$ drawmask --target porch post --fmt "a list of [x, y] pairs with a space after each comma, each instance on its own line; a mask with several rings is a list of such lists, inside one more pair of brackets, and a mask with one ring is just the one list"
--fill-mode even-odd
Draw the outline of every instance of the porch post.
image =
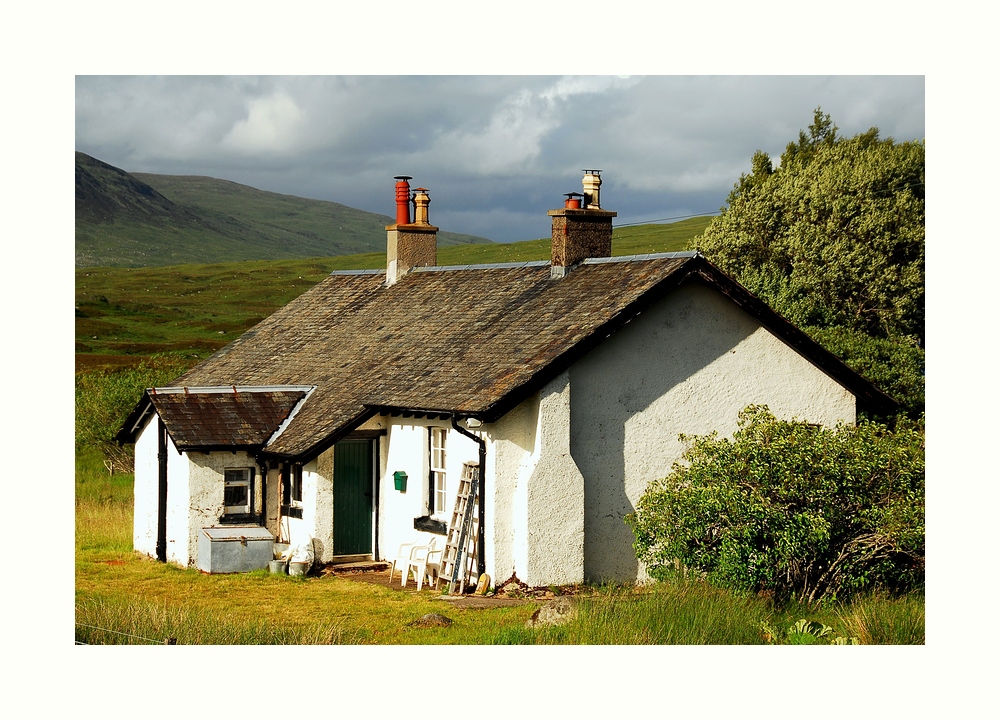
[[167, 435], [162, 419], [157, 419], [158, 426], [157, 430], [158, 440], [158, 493], [157, 524], [156, 559], [161, 562], [166, 562], [167, 530], [166, 526], [167, 514], [167, 460], [168, 456]]

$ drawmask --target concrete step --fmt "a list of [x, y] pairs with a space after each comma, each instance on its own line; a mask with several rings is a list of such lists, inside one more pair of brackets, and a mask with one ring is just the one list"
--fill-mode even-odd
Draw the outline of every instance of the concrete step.
[[321, 571], [322, 574], [347, 574], [366, 573], [383, 572], [389, 569], [390, 563], [379, 561], [366, 560], [368, 561], [342, 562], [334, 562], [326, 565]]

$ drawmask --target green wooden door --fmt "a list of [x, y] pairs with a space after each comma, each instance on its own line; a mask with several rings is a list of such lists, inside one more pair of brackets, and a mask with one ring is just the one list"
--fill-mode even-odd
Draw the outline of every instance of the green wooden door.
[[373, 457], [373, 441], [368, 439], [339, 441], [335, 446], [333, 487], [334, 503], [333, 523], [334, 527], [334, 555], [368, 554], [372, 553], [373, 482], [374, 478]]

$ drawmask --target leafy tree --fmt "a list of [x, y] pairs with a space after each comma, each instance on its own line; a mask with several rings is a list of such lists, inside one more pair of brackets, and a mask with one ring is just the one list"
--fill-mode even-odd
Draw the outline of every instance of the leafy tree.
[[[767, 154], [758, 150], [751, 160], [751, 174], [742, 176], [728, 197], [728, 206], [692, 244], [781, 314], [822, 342], [833, 337], [819, 330], [842, 327], [840, 349], [848, 335], [864, 345], [862, 334], [900, 347], [885, 354], [890, 365], [877, 370], [897, 390], [919, 376], [921, 388], [899, 399], [917, 415], [922, 408], [923, 354], [906, 349], [922, 348], [924, 340], [924, 141], [896, 143], [892, 138], [880, 140], [877, 127], [850, 138], [839, 137], [830, 116], [817, 109], [808, 132], [800, 132], [798, 141], [788, 144], [777, 169]], [[849, 355], [856, 360], [862, 353], [855, 351]]]
[[807, 332], [819, 343], [900, 403], [902, 409], [912, 418], [917, 418], [924, 410], [925, 397], [924, 382], [925, 351], [909, 338], [881, 338], [868, 335], [862, 331], [841, 327], [806, 328]]
[[880, 588], [903, 592], [922, 586], [924, 565], [924, 421], [900, 420], [893, 431], [873, 421], [829, 430], [798, 421], [778, 421], [765, 407], [750, 406], [740, 414], [739, 427], [732, 440], [708, 436], [684, 438], [691, 443], [681, 463], [675, 464], [670, 475], [651, 484], [627, 521], [634, 532], [637, 555], [653, 578], [663, 579], [678, 571], [704, 573], [711, 581], [738, 592], [772, 592], [776, 598], [813, 602], [825, 598], [845, 599], [858, 592]]

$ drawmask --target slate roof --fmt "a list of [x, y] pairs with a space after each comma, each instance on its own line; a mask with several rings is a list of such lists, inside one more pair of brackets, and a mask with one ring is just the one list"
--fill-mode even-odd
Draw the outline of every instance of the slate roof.
[[[277, 431], [307, 393], [306, 388], [277, 390], [254, 388], [162, 388], [149, 390], [139, 408], [153, 406], [177, 448], [181, 451], [227, 447], [262, 448]], [[135, 426], [142, 418], [141, 414], [132, 420], [131, 426]], [[131, 424], [126, 420], [126, 429]]]
[[[563, 278], [551, 278], [549, 262], [415, 269], [387, 288], [384, 271], [335, 272], [175, 381], [176, 386], [316, 386], [282, 431], [264, 448], [269, 455], [304, 460], [314, 456], [377, 412], [406, 411], [477, 417], [487, 422], [496, 420], [650, 305], [684, 282], [704, 282], [724, 293], [856, 395], [862, 407], [885, 410], [895, 403], [694, 252], [585, 260]], [[275, 410], [261, 426], [252, 428], [237, 401], [201, 400], [182, 394], [166, 401], [154, 400], [184, 430], [183, 441], [201, 445], [261, 439], [284, 406], [275, 396]], [[215, 418], [230, 417], [226, 422], [198, 421], [198, 415], [207, 407]]]

